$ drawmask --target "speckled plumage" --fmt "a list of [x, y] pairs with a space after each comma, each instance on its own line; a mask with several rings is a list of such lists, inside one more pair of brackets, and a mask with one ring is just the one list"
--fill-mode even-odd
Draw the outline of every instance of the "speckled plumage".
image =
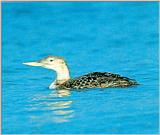
[[126, 87], [134, 85], [136, 85], [138, 84], [135, 80], [127, 78], [128, 77], [123, 77], [117, 74], [114, 74], [106, 72], [92, 72], [94, 73], [90, 73], [73, 79], [70, 79], [57, 87], [57, 89], [75, 89], [92, 88], [100, 88], [117, 87]]

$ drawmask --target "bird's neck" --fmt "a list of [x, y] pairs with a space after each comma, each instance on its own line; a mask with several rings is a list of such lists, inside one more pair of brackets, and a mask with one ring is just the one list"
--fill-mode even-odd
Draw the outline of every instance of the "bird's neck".
[[62, 81], [60, 82], [65, 81], [70, 79], [70, 75], [69, 70], [66, 64], [65, 64], [56, 70], [57, 76], [56, 80], [58, 81]]
[[52, 83], [49, 88], [52, 89], [56, 88], [57, 87], [65, 82], [70, 79], [70, 75], [69, 70], [66, 64], [66, 63], [62, 64], [59, 66], [58, 64], [56, 68], [55, 66], [54, 69], [56, 72], [57, 76], [55, 81], [53, 82]]

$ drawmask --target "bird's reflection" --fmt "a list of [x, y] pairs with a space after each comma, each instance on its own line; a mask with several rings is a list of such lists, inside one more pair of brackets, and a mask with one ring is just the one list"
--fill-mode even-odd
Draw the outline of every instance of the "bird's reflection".
[[[32, 101], [37, 102], [35, 103], [30, 105], [30, 108], [29, 106], [28, 111], [32, 112], [32, 114], [36, 114], [37, 115], [33, 115], [30, 117], [32, 122], [36, 121], [39, 122], [41, 121], [45, 122], [49, 122], [60, 123], [69, 122], [74, 116], [74, 111], [71, 107], [71, 106], [73, 102], [72, 100], [68, 100], [68, 98], [66, 97], [70, 96], [70, 91], [68, 90], [55, 90], [46, 96], [38, 96], [38, 98], [34, 98]], [[38, 112], [38, 115], [35, 113], [33, 112]]]
[[63, 90], [56, 90], [50, 94], [48, 95], [55, 97], [59, 97], [70, 96], [70, 91], [65, 89], [61, 89]]

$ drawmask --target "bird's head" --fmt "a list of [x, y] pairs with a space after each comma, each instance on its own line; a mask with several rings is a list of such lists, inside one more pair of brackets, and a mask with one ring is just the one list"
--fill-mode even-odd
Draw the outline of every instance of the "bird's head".
[[55, 70], [55, 71], [59, 70], [59, 69], [64, 67], [65, 65], [66, 67], [66, 64], [63, 58], [62, 57], [54, 56], [49, 56], [47, 57], [46, 57], [38, 61], [30, 62], [23, 63], [23, 64], [31, 66], [38, 66], [43, 67], [49, 69]]

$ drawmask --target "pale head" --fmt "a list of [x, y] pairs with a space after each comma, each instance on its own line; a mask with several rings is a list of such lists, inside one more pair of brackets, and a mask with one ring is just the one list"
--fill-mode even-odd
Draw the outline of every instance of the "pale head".
[[54, 56], [50, 56], [46, 57], [38, 61], [30, 62], [23, 63], [23, 64], [31, 66], [38, 66], [43, 67], [49, 69], [56, 70], [61, 67], [61, 66], [66, 65], [66, 64], [63, 58], [62, 57]]
[[47, 57], [46, 57], [38, 61], [33, 62], [29, 62], [23, 63], [23, 64], [31, 66], [38, 66], [49, 69], [54, 70], [57, 72], [57, 80], [63, 80], [71, 78], [69, 76], [69, 71], [67, 65], [65, 61], [62, 57], [54, 56], [49, 56]]

